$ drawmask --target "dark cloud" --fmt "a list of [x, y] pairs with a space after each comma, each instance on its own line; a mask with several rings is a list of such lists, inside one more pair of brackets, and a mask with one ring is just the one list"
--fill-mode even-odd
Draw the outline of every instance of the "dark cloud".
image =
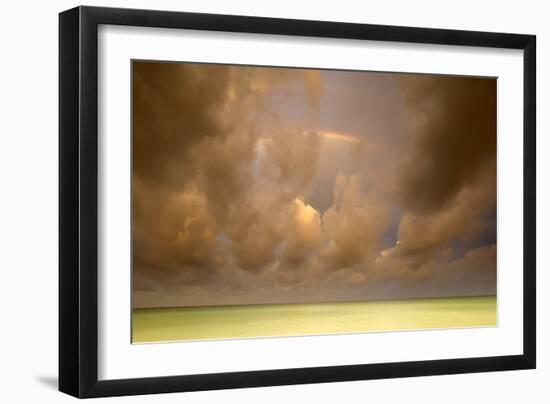
[[134, 273], [143, 274], [149, 279], [170, 279], [183, 272], [189, 281], [207, 279], [218, 262], [216, 255], [216, 225], [207, 208], [208, 202], [202, 194], [196, 192], [196, 183], [197, 167], [193, 162], [198, 144], [210, 139], [225, 139], [230, 130], [229, 125], [223, 122], [222, 110], [227, 101], [230, 78], [230, 69], [213, 65], [205, 66], [189, 64], [133, 62], [133, 168], [133, 257]]
[[405, 110], [401, 142], [389, 164], [394, 186], [392, 193], [402, 213], [395, 246], [381, 252], [384, 257], [399, 258], [397, 265], [408, 269], [419, 270], [456, 242], [475, 247], [483, 243], [495, 243], [496, 237], [496, 79], [412, 75], [405, 75], [398, 80], [402, 88]]
[[475, 244], [489, 235], [488, 240], [494, 243], [496, 235], [496, 227], [491, 213], [496, 211], [496, 168], [493, 164], [489, 164], [474, 182], [461, 188], [456, 196], [448, 203], [449, 207], [434, 212], [420, 213], [409, 211], [404, 214], [400, 223], [397, 236], [398, 244], [385, 252], [412, 259], [410, 263], [412, 267], [418, 266], [430, 258], [443, 248], [447, 248], [455, 240], [460, 240], [467, 244]]
[[[492, 291], [496, 264], [494, 243], [496, 235], [495, 88], [493, 80], [335, 72], [328, 74], [313, 70], [141, 62], [133, 65], [133, 263], [135, 307], [333, 300], [430, 295]], [[340, 119], [354, 119], [358, 133], [338, 133], [341, 123], [335, 114], [322, 113], [329, 105], [343, 112]], [[327, 120], [334, 122], [332, 139], [321, 135]], [[450, 251], [458, 242], [466, 248], [458, 255]]]
[[193, 145], [207, 138], [223, 136], [227, 130], [221, 119], [220, 110], [226, 101], [230, 74], [230, 70], [223, 66], [169, 63], [133, 62], [133, 108], [132, 112], [133, 122], [133, 173], [142, 180], [156, 182], [168, 185], [180, 185], [187, 174], [186, 162]]
[[480, 174], [490, 163], [494, 164], [496, 153], [496, 79], [485, 79], [473, 78], [417, 75], [403, 77], [400, 82], [403, 85], [408, 116], [408, 125], [403, 143], [398, 186], [398, 198], [405, 207], [415, 212], [426, 212], [440, 209], [457, 195], [463, 187], [475, 182]]
[[[255, 152], [260, 135], [251, 116], [265, 111], [264, 98], [274, 89], [284, 88], [289, 82], [298, 82], [303, 88], [302, 93], [307, 105], [318, 102], [318, 75], [311, 76], [300, 70], [236, 68], [227, 66], [144, 62], [135, 62], [133, 68], [133, 260], [137, 288], [145, 290], [142, 282], [158, 283], [159, 288], [177, 281], [187, 285], [209, 283], [215, 288], [220, 270], [233, 266], [241, 270], [256, 272], [264, 268], [275, 259], [275, 250], [280, 249], [289, 231], [281, 225], [291, 226], [292, 205], [299, 192], [307, 187], [313, 175], [319, 140], [316, 135], [304, 136], [302, 130], [281, 132], [266, 147], [262, 171], [271, 184], [268, 188], [263, 180], [254, 182], [251, 166], [258, 157]], [[299, 238], [286, 244], [285, 253], [288, 257], [299, 255], [294, 244], [300, 243]], [[275, 214], [281, 218], [279, 224], [273, 221]]]

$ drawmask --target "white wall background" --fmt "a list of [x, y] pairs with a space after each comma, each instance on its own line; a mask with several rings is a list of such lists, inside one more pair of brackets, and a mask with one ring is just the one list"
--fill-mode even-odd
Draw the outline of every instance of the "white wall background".
[[[0, 397], [6, 403], [33, 402], [56, 403], [69, 402], [71, 398], [56, 391], [57, 377], [57, 38], [57, 13], [79, 4], [72, 1], [43, 2], [23, 1], [5, 3], [2, 11], [0, 61], [0, 274]], [[544, 151], [550, 149], [550, 140], [544, 135], [550, 131], [550, 118], [544, 113], [550, 109], [550, 72], [550, 11], [543, 1], [502, 2], [498, 1], [395, 1], [371, 2], [344, 0], [332, 2], [232, 0], [227, 2], [217, 0], [157, 1], [90, 1], [88, 5], [158, 9], [401, 25], [525, 33], [537, 34], [538, 44], [538, 126], [538, 313], [538, 370], [326, 384], [118, 398], [109, 401], [133, 403], [216, 403], [225, 402], [258, 403], [302, 402], [331, 403], [337, 401], [349, 403], [382, 402], [434, 403], [503, 402], [548, 403], [550, 398], [547, 386], [550, 379], [550, 327], [548, 312], [550, 305], [550, 275], [544, 270], [550, 263], [550, 233], [544, 228], [550, 224], [550, 212], [543, 206], [550, 206], [550, 184], [546, 175], [550, 168], [550, 159], [545, 159]]]

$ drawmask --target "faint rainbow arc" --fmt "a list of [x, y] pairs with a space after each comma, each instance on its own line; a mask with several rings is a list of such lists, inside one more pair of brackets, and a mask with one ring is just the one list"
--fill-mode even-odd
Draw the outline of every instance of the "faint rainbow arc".
[[[341, 141], [349, 143], [356, 144], [361, 143], [362, 139], [358, 135], [347, 133], [334, 131], [324, 130], [319, 130], [315, 131], [304, 131], [302, 135], [314, 134], [324, 139]], [[271, 143], [273, 139], [270, 137], [262, 137], [258, 139], [258, 143]]]
[[329, 131], [319, 130], [321, 131], [317, 131], [318, 135], [326, 139], [342, 141], [350, 143], [354, 143], [356, 144], [361, 142], [361, 140], [357, 135], [346, 133], [333, 131]]

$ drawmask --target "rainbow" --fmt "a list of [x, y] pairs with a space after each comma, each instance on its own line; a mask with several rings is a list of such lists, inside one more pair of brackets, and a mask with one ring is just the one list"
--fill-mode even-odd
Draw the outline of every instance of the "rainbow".
[[[340, 132], [323, 130], [319, 130], [314, 132], [308, 131], [304, 131], [303, 134], [304, 136], [308, 134], [315, 133], [320, 137], [324, 139], [340, 141], [355, 144], [361, 143], [361, 139], [358, 135]], [[271, 137], [262, 137], [257, 140], [256, 147], [262, 147], [264, 144], [273, 142]]]
[[350, 143], [360, 143], [360, 138], [356, 135], [339, 132], [331, 131], [318, 131], [319, 136], [324, 137], [322, 138], [328, 139], [347, 142]]

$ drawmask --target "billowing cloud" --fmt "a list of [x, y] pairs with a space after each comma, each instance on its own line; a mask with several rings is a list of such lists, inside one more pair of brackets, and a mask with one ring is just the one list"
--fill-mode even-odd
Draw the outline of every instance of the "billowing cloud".
[[221, 118], [221, 112], [226, 102], [230, 76], [230, 70], [221, 66], [188, 64], [135, 62], [133, 66], [133, 129], [133, 173], [143, 181], [157, 182], [169, 186], [182, 186], [188, 171], [186, 166], [187, 158], [193, 146], [207, 138], [219, 137], [224, 135], [228, 129]]
[[327, 268], [331, 270], [349, 268], [354, 266], [378, 251], [380, 247], [380, 237], [387, 225], [388, 207], [369, 197], [366, 192], [361, 189], [362, 182], [360, 177], [356, 175], [350, 176], [349, 178], [339, 175], [336, 180], [335, 187], [334, 204], [323, 216], [323, 223], [329, 242], [328, 248], [323, 253]]
[[394, 178], [396, 201], [403, 213], [398, 229], [395, 246], [380, 253], [384, 256], [401, 257], [399, 265], [405, 268], [420, 268], [434, 257], [452, 246], [472, 247], [482, 242], [492, 243], [496, 241], [496, 80], [475, 78], [432, 76], [406, 76], [400, 78], [405, 102], [405, 127], [401, 144], [396, 154], [398, 159], [395, 165]]
[[[496, 273], [496, 182], [495, 85], [492, 79], [377, 74], [176, 63], [133, 62], [133, 251], [134, 303], [135, 307], [338, 300], [437, 295], [493, 293]], [[347, 106], [355, 111], [360, 105], [366, 113], [349, 115]], [[355, 119], [349, 125], [338, 116]], [[347, 126], [356, 128], [356, 132], [346, 132]]]
[[404, 91], [408, 127], [401, 146], [401, 159], [399, 180], [397, 185], [398, 196], [402, 204], [412, 211], [426, 212], [441, 208], [460, 192], [463, 187], [472, 184], [496, 157], [496, 80], [462, 77], [411, 75], [401, 78]]
[[463, 187], [452, 200], [447, 208], [427, 213], [418, 213], [414, 211], [406, 211], [400, 222], [397, 235], [397, 243], [393, 248], [383, 251], [383, 255], [396, 255], [411, 258], [411, 264], [418, 265], [438, 251], [449, 246], [451, 242], [460, 242], [466, 245], [478, 243], [482, 238], [491, 237], [490, 241], [494, 241], [495, 225], [495, 219], [493, 215], [496, 209], [496, 173], [494, 164], [489, 164], [474, 182]]

